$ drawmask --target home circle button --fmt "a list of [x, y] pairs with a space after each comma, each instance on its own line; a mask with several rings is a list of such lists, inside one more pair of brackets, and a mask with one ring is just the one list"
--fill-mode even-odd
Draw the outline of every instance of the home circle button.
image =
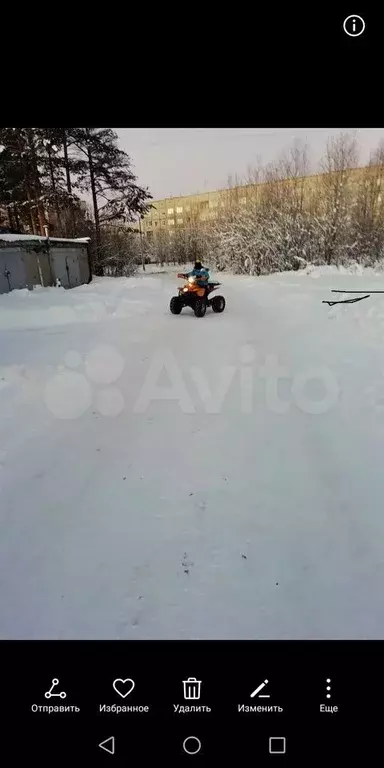
[[200, 751], [202, 746], [200, 740], [194, 736], [190, 736], [185, 739], [183, 743], [183, 748], [186, 753], [191, 755], [198, 754]]

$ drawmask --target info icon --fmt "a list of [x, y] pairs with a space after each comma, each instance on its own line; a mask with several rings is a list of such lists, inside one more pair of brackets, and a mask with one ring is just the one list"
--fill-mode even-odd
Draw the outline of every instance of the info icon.
[[348, 36], [354, 37], [358, 37], [364, 32], [365, 28], [365, 22], [363, 18], [355, 14], [352, 14], [345, 19], [343, 23], [343, 28], [345, 32]]

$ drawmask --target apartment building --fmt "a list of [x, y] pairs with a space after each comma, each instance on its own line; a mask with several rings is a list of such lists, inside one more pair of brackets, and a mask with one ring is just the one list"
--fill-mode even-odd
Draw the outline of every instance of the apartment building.
[[[250, 201], [257, 202], [265, 189], [267, 183], [260, 183], [235, 186], [231, 188], [185, 196], [172, 197], [152, 202], [152, 207], [141, 223], [141, 232], [150, 238], [162, 231], [172, 232], [178, 228], [198, 223], [204, 223], [214, 220], [222, 209], [231, 205], [247, 205]], [[319, 183], [323, 180], [325, 174], [315, 174], [292, 180], [287, 181], [291, 184], [295, 184], [302, 188], [303, 199], [305, 199], [305, 205], [310, 208], [312, 200], [316, 197]], [[356, 184], [360, 181], [362, 172], [366, 172], [366, 168], [351, 169], [351, 183]], [[376, 168], [372, 165], [372, 173], [378, 172]], [[281, 180], [273, 183], [288, 183]]]
[[157, 231], [164, 230], [171, 231], [178, 227], [184, 227], [197, 221], [207, 221], [216, 202], [217, 192], [203, 194], [180, 197], [174, 197], [152, 202], [153, 207], [149, 213], [144, 217], [142, 224], [143, 232], [148, 235]]
[[186, 196], [172, 197], [152, 202], [152, 208], [142, 221], [142, 231], [149, 237], [157, 232], [164, 230], [171, 232], [179, 227], [183, 227], [200, 222], [207, 222], [216, 218], [220, 209], [225, 207], [233, 199], [245, 203], [250, 196], [255, 194], [255, 185], [245, 185], [245, 186], [202, 193]]

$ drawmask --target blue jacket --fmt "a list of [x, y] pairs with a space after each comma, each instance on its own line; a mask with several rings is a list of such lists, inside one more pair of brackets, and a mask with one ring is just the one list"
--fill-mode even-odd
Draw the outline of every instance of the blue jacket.
[[203, 266], [203, 268], [199, 270], [194, 268], [191, 272], [187, 273], [188, 277], [192, 276], [196, 276], [197, 278], [202, 277], [206, 277], [206, 279], [202, 280], [197, 280], [198, 284], [202, 286], [206, 285], [208, 283], [210, 275], [209, 276], [209, 271], [205, 268]]

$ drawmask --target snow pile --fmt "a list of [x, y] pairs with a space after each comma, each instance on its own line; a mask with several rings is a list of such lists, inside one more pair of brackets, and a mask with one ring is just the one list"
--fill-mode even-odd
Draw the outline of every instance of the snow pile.
[[369, 276], [373, 275], [384, 277], [384, 261], [381, 261], [370, 267], [365, 267], [357, 262], [353, 262], [347, 266], [343, 265], [338, 266], [332, 265], [327, 265], [317, 266], [312, 264], [308, 264], [305, 270], [305, 272], [313, 277], [318, 277], [324, 275], [328, 275], [331, 277], [337, 275], [350, 275]]
[[[26, 289], [15, 290], [7, 294], [0, 295], [0, 329], [36, 329], [82, 322], [100, 322], [107, 319], [130, 317], [132, 313], [145, 312], [149, 309], [148, 293], [159, 291], [159, 285], [155, 279], [149, 277], [139, 278], [96, 278], [92, 283], [69, 290], [59, 287], [35, 287], [33, 291]], [[145, 279], [145, 287], [142, 286]]]

